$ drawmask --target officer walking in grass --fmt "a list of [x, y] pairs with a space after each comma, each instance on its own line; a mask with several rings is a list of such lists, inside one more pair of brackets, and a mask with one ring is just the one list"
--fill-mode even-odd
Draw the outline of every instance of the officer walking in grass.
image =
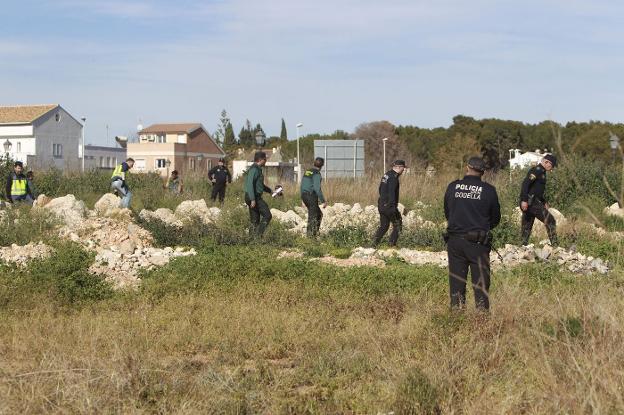
[[231, 175], [227, 166], [224, 158], [220, 158], [217, 165], [209, 171], [208, 176], [209, 180], [213, 183], [213, 186], [211, 196], [211, 201], [216, 201], [218, 195], [219, 203], [223, 204], [225, 195], [226, 189], [227, 184], [231, 183], [232, 179]]
[[373, 245], [377, 247], [388, 230], [391, 223], [393, 228], [389, 238], [389, 246], [396, 246], [397, 241], [402, 228], [402, 220], [401, 215], [398, 209], [399, 199], [399, 178], [403, 173], [406, 167], [405, 160], [396, 160], [393, 164], [391, 169], [382, 177], [379, 189], [378, 209], [380, 216], [380, 225], [374, 237]]
[[325, 209], [327, 204], [321, 189], [321, 185], [322, 179], [320, 171], [324, 165], [324, 158], [317, 157], [312, 168], [305, 171], [301, 184], [301, 198], [308, 210], [308, 214], [307, 237], [317, 237], [323, 216], [323, 214], [319, 206], [319, 201]]
[[272, 217], [268, 204], [262, 199], [263, 192], [272, 193], [272, 190], [264, 184], [264, 178], [262, 168], [266, 163], [267, 159], [265, 152], [259, 151], [254, 154], [254, 162], [247, 172], [244, 188], [245, 192], [245, 201], [249, 208], [250, 218], [250, 235], [262, 236]]
[[558, 242], [556, 231], [556, 221], [549, 211], [549, 205], [544, 196], [546, 184], [546, 173], [556, 167], [557, 161], [555, 156], [548, 154], [542, 159], [538, 165], [530, 169], [522, 184], [520, 198], [520, 207], [522, 211], [522, 241], [523, 245], [528, 245], [534, 222], [536, 218], [541, 221], [545, 225], [551, 245], [556, 246]]
[[499, 223], [501, 218], [500, 207], [496, 189], [491, 185], [482, 181], [482, 177], [486, 169], [484, 161], [479, 157], [471, 157], [468, 163], [465, 177], [449, 184], [445, 193], [444, 204], [445, 215], [448, 222], [447, 232], [445, 239], [447, 243], [449, 270], [450, 299], [452, 308], [459, 308], [465, 306], [467, 274], [470, 269], [477, 309], [489, 310], [490, 264], [491, 232]]

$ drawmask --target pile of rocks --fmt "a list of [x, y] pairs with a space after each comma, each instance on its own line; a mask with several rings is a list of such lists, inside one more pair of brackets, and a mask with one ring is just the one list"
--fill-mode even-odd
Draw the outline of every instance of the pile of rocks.
[[92, 273], [103, 275], [117, 288], [121, 289], [128, 288], [136, 288], [140, 281], [138, 276], [140, 269], [147, 269], [147, 270], [166, 265], [173, 258], [197, 255], [194, 249], [186, 250], [182, 248], [173, 248], [169, 247], [162, 249], [151, 247], [138, 248], [129, 240], [119, 246], [113, 246], [109, 248], [100, 250], [96, 256], [94, 264], [89, 268]]
[[26, 266], [29, 261], [36, 259], [41, 259], [49, 257], [52, 253], [52, 248], [39, 241], [38, 243], [31, 243], [21, 246], [13, 244], [9, 247], [0, 247], [0, 261], [6, 263], [14, 264], [20, 267]]
[[[136, 287], [139, 282], [139, 270], [143, 268], [149, 269], [167, 264], [172, 258], [197, 254], [194, 249], [186, 250], [179, 248], [154, 248], [151, 233], [133, 222], [131, 210], [119, 208], [119, 198], [112, 194], [106, 194], [96, 202], [94, 211], [89, 211], [83, 202], [70, 195], [50, 200], [38, 198], [37, 208], [45, 209], [57, 216], [63, 225], [59, 230], [60, 237], [70, 240], [81, 245], [88, 250], [96, 253], [95, 263], [90, 268], [91, 272], [103, 275], [118, 288]], [[204, 200], [196, 202], [184, 202], [178, 207], [179, 217], [188, 218], [194, 214], [205, 215], [215, 213], [206, 207]], [[202, 202], [206, 209], [202, 210]]]
[[175, 212], [165, 208], [161, 208], [154, 211], [144, 209], [139, 213], [140, 218], [146, 221], [160, 221], [170, 226], [177, 227], [183, 227], [184, 223], [196, 218], [200, 219], [203, 223], [207, 224], [214, 223], [218, 218], [221, 212], [219, 208], [213, 207], [209, 208], [203, 198], [199, 200], [191, 200], [181, 202], [176, 209]]
[[[539, 247], [507, 245], [496, 254], [495, 250], [491, 252], [490, 260], [493, 267], [515, 267], [523, 264], [539, 262], [556, 264], [574, 273], [585, 274], [597, 273], [604, 274], [608, 273], [609, 269], [608, 263], [602, 259], [584, 255], [577, 252], [559, 247], [555, 248], [547, 244], [543, 244]], [[341, 266], [371, 266], [382, 267], [386, 260], [393, 258], [398, 258], [412, 265], [431, 265], [444, 268], [448, 266], [447, 252], [443, 251], [439, 252], [422, 251], [403, 248], [397, 249], [377, 250], [373, 248], [360, 248], [354, 248], [349, 259], [341, 259], [330, 257], [323, 257], [320, 261]], [[284, 251], [277, 258], [292, 259], [300, 258], [304, 256], [295, 251]]]
[[543, 262], [556, 264], [574, 273], [586, 274], [595, 273], [606, 274], [609, 270], [609, 266], [607, 262], [599, 258], [584, 255], [573, 250], [569, 250], [559, 247], [555, 248], [547, 244], [542, 243], [537, 247], [532, 244], [527, 246], [516, 246], [507, 244], [504, 248], [499, 251], [500, 257], [493, 251], [491, 259], [494, 265], [513, 266], [535, 262]]
[[[341, 203], [337, 203], [322, 209], [323, 219], [320, 230], [322, 235], [334, 229], [346, 227], [352, 227], [363, 228], [370, 232], [374, 231], [378, 225], [379, 221], [379, 215], [377, 207], [372, 205], [363, 207], [358, 203], [351, 205]], [[307, 226], [307, 210], [299, 207], [293, 210], [289, 210], [285, 212], [275, 209], [270, 209], [274, 219], [278, 221], [290, 229], [293, 233], [305, 234]], [[406, 212], [405, 207], [399, 203], [398, 210], [403, 216], [403, 224], [405, 228], [418, 227], [435, 228], [439, 226], [445, 226], [445, 224], [436, 225], [434, 222], [424, 220], [420, 214], [420, 210], [426, 206], [423, 204], [419, 204], [417, 209]]]

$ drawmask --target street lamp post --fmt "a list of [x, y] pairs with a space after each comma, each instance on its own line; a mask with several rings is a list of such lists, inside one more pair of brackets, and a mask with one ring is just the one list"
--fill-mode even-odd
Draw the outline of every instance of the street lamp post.
[[298, 123], [296, 126], [296, 130], [297, 150], [297, 181], [301, 183], [301, 172], [300, 153], [300, 148], [299, 141], [300, 133], [299, 129], [304, 126], [303, 125], [302, 123]]
[[8, 165], [9, 155], [10, 151], [12, 146], [12, 144], [8, 139], [3, 143], [4, 150], [5, 152], [6, 162]]
[[82, 134], [82, 150], [81, 167], [81, 171], [84, 172], [85, 170], [85, 136], [86, 118], [84, 115], [81, 119], [83, 123]]
[[256, 143], [261, 151], [264, 146], [265, 146], [266, 142], [266, 137], [265, 133], [261, 130], [259, 130], [258, 132], [257, 130], [255, 137]]
[[171, 161], [168, 159], [167, 158], [165, 162], [166, 168], [166, 176], [168, 180], [169, 178], [169, 170], [171, 165]]
[[386, 170], [386, 144], [388, 140], [388, 138], [387, 137], [382, 139], [383, 143], [383, 170], [382, 174], [385, 174]]

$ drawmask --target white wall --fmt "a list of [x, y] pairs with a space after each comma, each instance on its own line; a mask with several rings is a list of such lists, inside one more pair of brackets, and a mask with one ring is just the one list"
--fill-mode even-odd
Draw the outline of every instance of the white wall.
[[33, 125], [19, 125], [17, 126], [7, 125], [5, 126], [0, 126], [0, 137], [33, 137]]

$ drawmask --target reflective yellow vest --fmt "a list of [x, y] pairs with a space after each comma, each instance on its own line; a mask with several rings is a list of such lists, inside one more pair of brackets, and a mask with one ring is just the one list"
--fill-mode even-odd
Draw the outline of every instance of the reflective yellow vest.
[[119, 177], [123, 180], [125, 181], [125, 172], [122, 171], [123, 167], [122, 164], [118, 164], [120, 165], [117, 165], [112, 174], [111, 179], [114, 179], [115, 177]]
[[18, 177], [17, 175], [13, 175], [13, 179], [11, 189], [11, 196], [23, 196], [27, 194], [27, 179], [24, 177], [23, 179]]

